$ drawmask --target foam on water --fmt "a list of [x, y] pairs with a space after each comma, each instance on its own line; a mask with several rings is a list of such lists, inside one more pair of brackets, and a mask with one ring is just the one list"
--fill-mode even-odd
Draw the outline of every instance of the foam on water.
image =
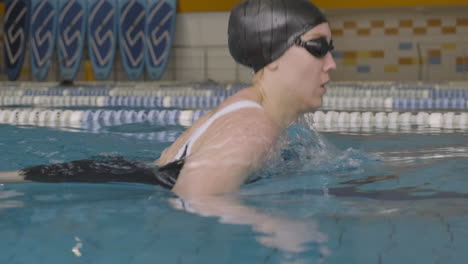
[[310, 175], [327, 173], [335, 174], [362, 171], [363, 166], [370, 163], [374, 163], [379, 158], [375, 155], [371, 155], [353, 148], [349, 148], [345, 150], [341, 150], [327, 140], [324, 136], [320, 134], [311, 126], [304, 121], [302, 121], [297, 124], [293, 125], [281, 138], [278, 143], [277, 151], [272, 154], [272, 158], [269, 161], [265, 170], [268, 174], [273, 175], [282, 176], [280, 175], [302, 174], [306, 172]]

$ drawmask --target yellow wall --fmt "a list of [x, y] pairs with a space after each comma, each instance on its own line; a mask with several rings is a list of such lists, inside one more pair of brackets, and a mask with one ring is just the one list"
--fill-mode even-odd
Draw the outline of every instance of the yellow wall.
[[[350, 8], [357, 7], [355, 8], [370, 7], [391, 7], [414, 6], [452, 5], [468, 5], [468, 0], [312, 0], [315, 4], [321, 8]], [[234, 6], [243, 0], [179, 0], [179, 12], [198, 12], [221, 11], [229, 11]]]
[[[468, 5], [468, 0], [353, 0], [312, 0], [315, 4], [321, 8], [354, 8], [373, 7], [390, 7], [413, 6], [424, 6], [447, 5]], [[244, 0], [178, 0], [178, 12], [201, 12], [224, 11], [228, 11], [232, 9], [232, 7]], [[0, 16], [3, 16], [5, 7], [4, 2], [0, 2]]]

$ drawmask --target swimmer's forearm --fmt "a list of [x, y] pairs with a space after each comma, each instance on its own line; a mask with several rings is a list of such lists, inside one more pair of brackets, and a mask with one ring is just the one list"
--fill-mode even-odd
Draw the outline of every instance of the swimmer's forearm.
[[0, 183], [14, 183], [31, 182], [27, 180], [26, 181], [25, 177], [21, 171], [9, 171], [7, 172], [0, 172]]

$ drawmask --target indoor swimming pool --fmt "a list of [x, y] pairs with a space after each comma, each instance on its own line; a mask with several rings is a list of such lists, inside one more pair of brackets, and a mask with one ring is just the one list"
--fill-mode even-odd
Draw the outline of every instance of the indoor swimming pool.
[[[261, 179], [218, 201], [224, 207], [218, 215], [204, 214], [201, 205], [186, 205], [165, 189], [143, 184], [119, 183], [97, 184], [73, 183], [48, 184], [42, 183], [0, 184], [0, 263], [361, 263], [464, 263], [468, 256], [465, 249], [468, 242], [468, 144], [467, 87], [460, 84], [417, 84], [407, 85], [387, 83], [369, 84], [342, 83], [330, 87], [324, 107], [295, 124], [280, 139], [276, 153], [258, 175]], [[155, 88], [138, 84], [99, 86], [91, 85], [75, 88], [22, 83], [0, 89], [0, 171], [12, 171], [35, 165], [57, 163], [83, 159], [106, 159], [121, 156], [129, 160], [152, 162], [193, 122], [244, 85], [193, 84], [189, 83], [168, 84]], [[240, 211], [255, 212], [271, 224], [266, 229], [254, 224]]]

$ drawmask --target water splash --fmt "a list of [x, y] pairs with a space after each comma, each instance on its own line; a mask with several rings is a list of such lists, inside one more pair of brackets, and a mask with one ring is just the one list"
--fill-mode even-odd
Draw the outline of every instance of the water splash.
[[263, 173], [271, 177], [277, 177], [282, 175], [301, 174], [305, 172], [309, 174], [348, 173], [354, 171], [362, 171], [364, 164], [378, 160], [378, 156], [372, 156], [361, 151], [351, 148], [345, 150], [341, 150], [331, 143], [313, 127], [309, 120], [301, 119], [287, 130], [285, 134], [281, 136], [277, 146], [277, 150], [273, 152]]

